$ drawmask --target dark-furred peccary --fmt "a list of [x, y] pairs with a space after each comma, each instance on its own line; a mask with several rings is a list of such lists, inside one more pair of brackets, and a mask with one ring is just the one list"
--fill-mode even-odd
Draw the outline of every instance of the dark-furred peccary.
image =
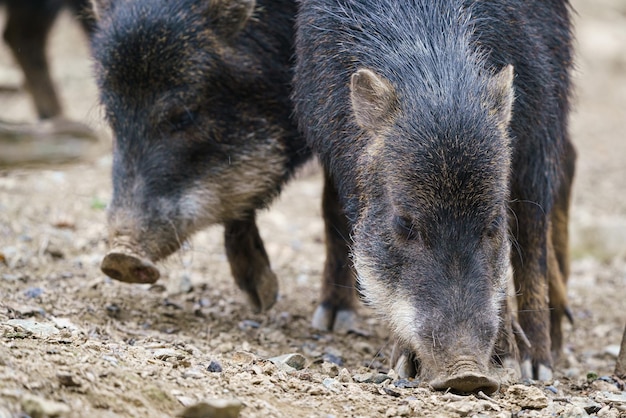
[[117, 281], [155, 283], [160, 274], [154, 263], [175, 252], [195, 231], [214, 224], [224, 224], [226, 252], [236, 284], [246, 292], [254, 310], [267, 310], [276, 301], [278, 286], [255, 222], [255, 210], [268, 205], [297, 166], [310, 156], [309, 150], [291, 119], [290, 89], [293, 53], [293, 28], [296, 6], [292, 0], [182, 0], [178, 1], [154, 0], [116, 1], [96, 0], [98, 26], [92, 45], [101, 100], [114, 135], [112, 180], [113, 196], [107, 213], [111, 249], [102, 262], [102, 271]]
[[567, 0], [531, 1], [415, 0], [301, 0], [296, 27], [296, 64], [293, 95], [299, 127], [334, 182], [350, 227], [353, 261], [364, 298], [386, 319], [398, 341], [392, 366], [402, 375], [418, 373], [436, 389], [450, 388], [461, 392], [498, 390], [498, 383], [490, 368], [497, 340], [510, 321], [504, 313], [507, 282], [512, 267], [521, 329], [519, 352], [523, 377], [550, 379], [552, 368], [550, 303], [566, 309], [564, 289], [567, 258], [567, 212], [575, 155], [567, 134], [572, 53], [569, 8]]

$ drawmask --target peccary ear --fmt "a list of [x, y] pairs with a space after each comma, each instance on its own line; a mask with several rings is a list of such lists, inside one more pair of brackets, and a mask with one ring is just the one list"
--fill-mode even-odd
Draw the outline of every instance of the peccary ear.
[[352, 108], [356, 121], [361, 128], [374, 132], [378, 132], [383, 129], [391, 123], [397, 111], [398, 105], [398, 100], [394, 89], [390, 82], [384, 78], [379, 76], [369, 69], [361, 68], [351, 75], [350, 93]]
[[489, 84], [490, 104], [493, 113], [499, 117], [501, 129], [502, 128], [506, 130], [512, 117], [512, 112], [514, 100], [514, 89], [513, 85], [514, 77], [514, 70], [513, 66], [509, 64], [492, 77]]
[[93, 15], [96, 21], [100, 21], [104, 15], [108, 14], [113, 7], [114, 0], [90, 0], [91, 6], [92, 12], [93, 10]]
[[215, 31], [225, 38], [230, 38], [237, 34], [241, 30], [242, 30], [252, 15], [256, 4], [256, 0], [210, 0], [209, 7], [209, 16], [215, 27]]

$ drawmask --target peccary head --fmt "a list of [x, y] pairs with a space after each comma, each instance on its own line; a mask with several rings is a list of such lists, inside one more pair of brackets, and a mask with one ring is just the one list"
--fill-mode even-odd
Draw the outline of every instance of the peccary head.
[[269, 22], [252, 22], [251, 16], [255, 13], [255, 0], [185, 0], [173, 2], [165, 0], [96, 0], [99, 22], [92, 46], [101, 101], [114, 136], [113, 151], [113, 196], [108, 213], [111, 238], [127, 237], [137, 251], [154, 261], [173, 253], [190, 234], [205, 226], [248, 216], [257, 208], [268, 205], [290, 172], [284, 137], [292, 134], [288, 96], [291, 21], [286, 18]]
[[361, 141], [367, 141], [366, 151], [360, 159], [358, 168], [359, 216], [354, 229], [354, 262], [364, 296], [388, 321], [396, 337], [418, 357], [423, 378], [431, 380], [460, 373], [469, 367], [479, 373], [486, 371], [501, 322], [500, 308], [505, 295], [510, 246], [507, 227], [507, 205], [511, 150], [507, 129], [511, 116], [513, 97], [513, 67], [507, 66], [495, 75], [478, 75], [467, 83], [457, 80], [450, 84], [449, 91], [439, 86], [431, 90], [423, 86], [397, 91], [390, 81], [366, 68], [357, 70], [351, 77], [351, 100], [354, 119], [362, 132]]

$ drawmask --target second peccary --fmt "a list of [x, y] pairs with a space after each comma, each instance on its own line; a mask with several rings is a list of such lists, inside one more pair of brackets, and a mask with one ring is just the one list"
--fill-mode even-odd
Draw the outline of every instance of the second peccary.
[[352, 255], [363, 294], [370, 304], [387, 320], [399, 342], [393, 367], [402, 374], [420, 373], [434, 388], [462, 391], [495, 391], [499, 384], [488, 369], [494, 347], [507, 319], [502, 315], [509, 271], [513, 270], [521, 330], [519, 347], [523, 377], [550, 379], [552, 369], [550, 304], [561, 309], [551, 317], [555, 324], [566, 310], [564, 286], [567, 272], [567, 212], [575, 156], [567, 132], [572, 54], [569, 6], [566, 0], [516, 2], [509, 0], [486, 2], [455, 0], [301, 0], [297, 22], [296, 63], [293, 95], [300, 127], [335, 184], [347, 216], [352, 240]]
[[267, 310], [276, 300], [278, 286], [255, 222], [255, 211], [268, 205], [297, 167], [310, 156], [310, 151], [290, 119], [292, 109], [289, 99], [293, 50], [294, 0], [242, 0], [136, 0], [131, 2], [96, 0], [98, 25], [92, 44], [96, 74], [101, 100], [114, 136], [112, 177], [114, 194], [107, 214], [111, 249], [102, 262], [101, 269], [112, 278], [128, 282], [155, 282], [160, 274], [154, 263], [176, 251], [194, 232], [213, 224], [224, 224], [226, 252], [236, 284], [246, 292], [254, 310]]

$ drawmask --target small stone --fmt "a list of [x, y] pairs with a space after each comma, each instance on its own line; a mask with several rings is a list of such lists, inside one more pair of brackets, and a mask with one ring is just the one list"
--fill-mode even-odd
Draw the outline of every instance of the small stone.
[[50, 317], [51, 321], [55, 324], [57, 328], [62, 329], [68, 329], [73, 332], [79, 331], [79, 328], [72, 323], [68, 318], [56, 317]]
[[250, 320], [244, 320], [239, 323], [239, 328], [242, 330], [257, 329], [260, 327], [260, 323], [256, 321]]
[[511, 400], [523, 409], [542, 409], [548, 407], [549, 401], [547, 397], [541, 389], [532, 386], [518, 385], [511, 385], [507, 391], [508, 394], [515, 398]]
[[55, 417], [60, 418], [70, 413], [70, 408], [65, 404], [49, 400], [41, 397], [28, 394], [23, 397], [21, 401], [21, 405], [24, 413], [32, 418], [51, 418]]
[[242, 403], [237, 400], [214, 399], [205, 401], [189, 406], [183, 410], [179, 417], [184, 418], [237, 418], [239, 415], [242, 408]]
[[328, 389], [333, 392], [338, 393], [342, 390], [343, 387], [340, 382], [333, 378], [325, 378], [322, 382], [323, 385]]
[[153, 356], [158, 359], [161, 360], [166, 360], [169, 358], [181, 359], [185, 357], [184, 356], [183, 354], [174, 349], [166, 348], [161, 348], [163, 349], [158, 349], [153, 352]]
[[194, 369], [189, 369], [191, 370], [185, 370], [182, 375], [183, 377], [184, 378], [199, 379], [203, 377], [204, 377], [204, 373], [202, 371]]
[[400, 379], [392, 383], [397, 387], [400, 388], [414, 388], [419, 387], [420, 382], [417, 380]]
[[286, 365], [296, 370], [300, 370], [303, 369], [306, 363], [306, 358], [302, 355], [298, 353], [290, 353], [292, 354], [287, 354], [270, 358], [269, 361], [270, 361], [278, 366], [281, 365]]
[[190, 293], [193, 289], [192, 281], [190, 275], [186, 273], [185, 273], [181, 275], [181, 276], [179, 284], [179, 292], [182, 293]]
[[350, 383], [353, 381], [352, 377], [349, 372], [346, 368], [342, 368], [339, 372], [337, 378], [340, 382], [345, 383]]
[[70, 373], [66, 372], [58, 372], [57, 374], [57, 378], [62, 386], [69, 387], [79, 387], [81, 386], [81, 382], [76, 380], [74, 376]]
[[344, 365], [344, 361], [343, 360], [340, 356], [330, 353], [324, 353], [322, 357], [323, 361], [331, 363], [333, 363], [339, 366], [343, 366]]
[[256, 359], [256, 355], [252, 353], [244, 351], [237, 351], [232, 354], [232, 358], [231, 358], [233, 362], [241, 364], [245, 364], [250, 363]]
[[585, 410], [581, 407], [577, 405], [566, 405], [564, 410], [561, 412], [560, 416], [563, 418], [584, 418], [589, 416]]
[[323, 373], [331, 377], [336, 377], [339, 373], [339, 368], [336, 364], [323, 361], [320, 365], [321, 368]]
[[475, 402], [462, 400], [460, 401], [456, 401], [445, 404], [444, 408], [449, 411], [457, 414], [462, 417], [470, 414], [474, 410], [475, 406]]
[[24, 291], [24, 296], [26, 296], [26, 298], [31, 299], [37, 298], [43, 294], [44, 290], [40, 287], [30, 287]]
[[42, 338], [46, 338], [59, 333], [59, 331], [53, 324], [47, 323], [38, 322], [34, 320], [30, 319], [12, 319], [7, 321], [7, 324], [12, 326], [15, 328], [20, 328], [27, 332], [32, 334], [37, 337]]
[[364, 374], [356, 374], [352, 376], [353, 380], [358, 383], [372, 383], [373, 373], [366, 373]]
[[214, 373], [218, 373], [222, 372], [222, 367], [219, 362], [213, 360], [212, 359], [207, 368], [207, 371]]

